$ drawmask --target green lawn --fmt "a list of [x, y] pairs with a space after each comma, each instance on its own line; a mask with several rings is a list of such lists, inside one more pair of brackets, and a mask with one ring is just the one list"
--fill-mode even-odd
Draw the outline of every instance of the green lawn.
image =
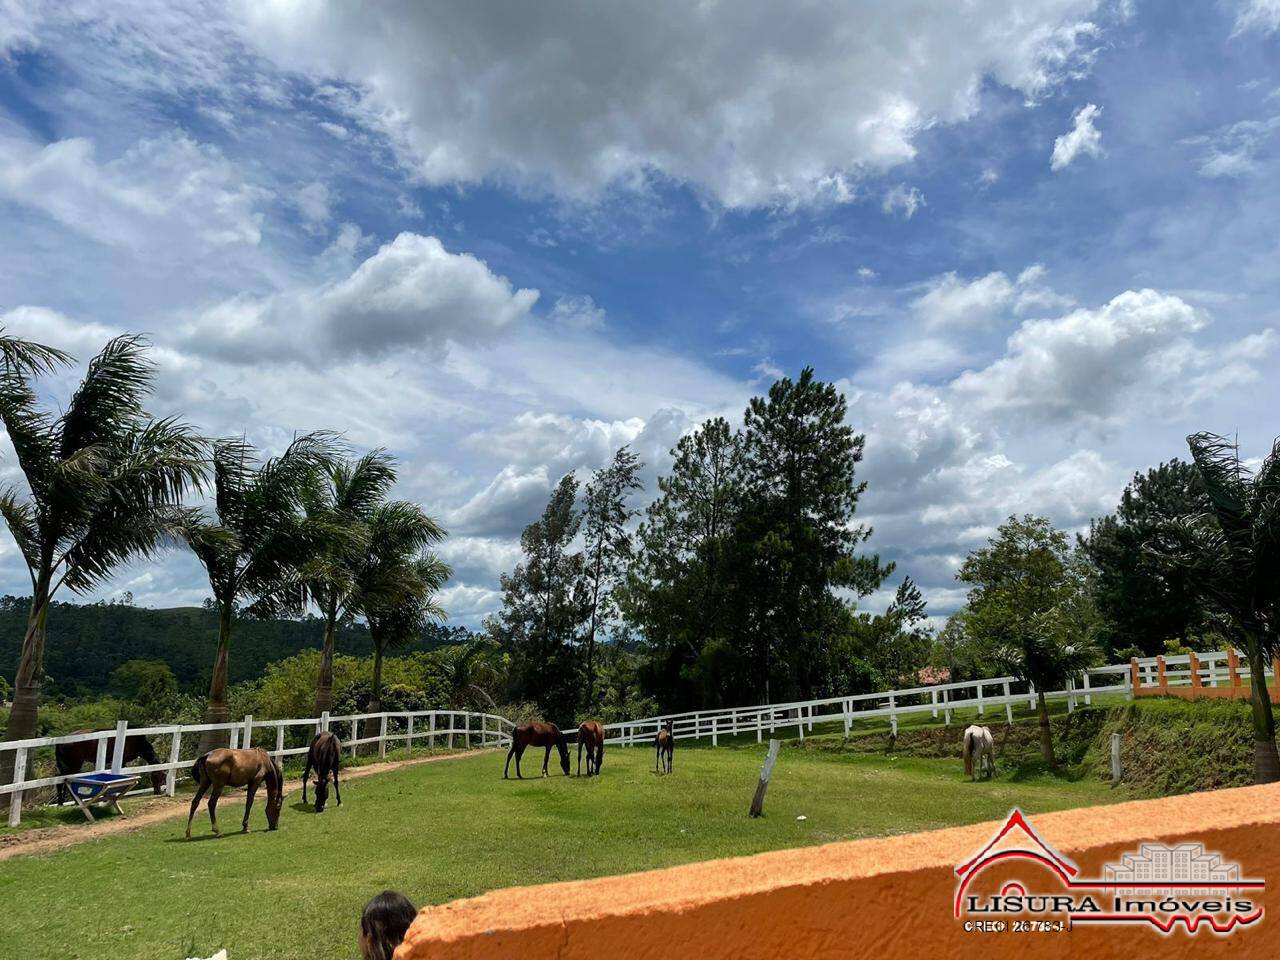
[[[419, 904], [445, 901], [505, 886], [596, 876], [837, 840], [907, 832], [1001, 817], [1013, 804], [1033, 813], [1120, 799], [1103, 783], [1039, 778], [971, 783], [962, 778], [959, 762], [782, 750], [761, 820], [745, 816], [764, 751], [751, 746], [678, 749], [671, 777], [655, 776], [651, 749], [609, 749], [601, 779], [554, 778], [501, 781], [502, 755], [492, 754], [432, 763], [349, 782], [344, 805], [317, 816], [302, 805], [294, 778], [278, 833], [267, 833], [260, 805], [254, 811], [251, 834], [211, 839], [203, 810], [192, 842], [183, 842], [181, 819], [48, 855], [0, 861], [0, 957], [111, 959], [207, 957], [226, 946], [232, 959], [353, 957], [358, 914], [366, 899], [385, 887], [402, 890]], [[220, 823], [225, 831], [238, 828], [239, 808], [227, 807]], [[540, 755], [526, 754], [525, 775], [540, 771]]]

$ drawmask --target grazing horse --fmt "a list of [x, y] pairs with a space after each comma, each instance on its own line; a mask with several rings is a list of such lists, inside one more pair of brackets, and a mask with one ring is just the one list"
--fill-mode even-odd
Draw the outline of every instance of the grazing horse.
[[548, 775], [548, 766], [550, 753], [553, 746], [558, 749], [562, 769], [565, 776], [570, 774], [570, 763], [566, 737], [555, 724], [542, 722], [517, 726], [512, 732], [512, 745], [508, 753], [504, 770], [504, 779], [508, 778], [509, 767], [513, 754], [516, 761], [517, 777], [522, 779], [520, 767], [521, 757], [528, 746], [544, 746], [546, 750], [542, 772], [544, 777]]
[[588, 720], [581, 724], [578, 731], [578, 775], [581, 775], [582, 756], [583, 746], [587, 751], [587, 776], [599, 775], [603, 760], [605, 735], [603, 727], [598, 721]]
[[994, 741], [989, 727], [973, 725], [965, 728], [963, 742], [963, 754], [965, 774], [975, 781], [980, 774], [989, 780], [994, 774]]
[[655, 740], [656, 753], [655, 758], [655, 772], [659, 772], [660, 763], [666, 773], [671, 773], [673, 768], [674, 739], [672, 727], [672, 721], [668, 720], [662, 725], [657, 734]]
[[315, 792], [315, 811], [319, 813], [323, 812], [327, 801], [328, 779], [332, 776], [338, 806], [342, 806], [338, 777], [340, 763], [341, 743], [336, 735], [328, 731], [323, 731], [316, 734], [310, 744], [302, 778], [303, 788], [302, 798], [305, 805], [308, 780], [313, 767], [316, 771]]
[[[98, 740], [85, 740], [76, 742], [58, 744], [55, 748], [55, 758], [58, 775], [65, 776], [79, 773], [85, 764], [96, 764]], [[124, 744], [122, 762], [126, 764], [141, 758], [146, 764], [155, 765], [161, 762], [148, 739], [140, 735], [127, 735]], [[150, 775], [154, 794], [158, 796], [163, 792], [166, 776], [162, 771], [153, 771]], [[56, 801], [59, 805], [70, 799], [70, 791], [65, 783], [58, 783]], [[114, 757], [115, 737], [107, 738], [106, 754], [108, 758]], [[91, 730], [77, 730], [75, 734], [91, 733]]]
[[247, 832], [251, 807], [258, 787], [265, 782], [268, 796], [266, 812], [269, 830], [277, 829], [283, 798], [284, 777], [278, 762], [262, 747], [250, 749], [214, 749], [197, 759], [191, 771], [192, 778], [197, 783], [197, 791], [192, 801], [186, 831], [186, 839], [191, 838], [191, 822], [205, 792], [212, 787], [208, 808], [214, 835], [220, 835], [216, 820], [216, 805], [225, 787], [247, 786], [242, 832]]

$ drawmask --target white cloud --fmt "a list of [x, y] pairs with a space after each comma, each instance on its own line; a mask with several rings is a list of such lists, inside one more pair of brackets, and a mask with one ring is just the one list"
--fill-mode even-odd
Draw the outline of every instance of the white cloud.
[[905, 219], [911, 219], [920, 208], [926, 205], [924, 196], [915, 186], [909, 187], [903, 184], [897, 184], [885, 193], [881, 206], [884, 213], [889, 214], [900, 211]]
[[1235, 26], [1235, 33], [1239, 34], [1251, 30], [1269, 33], [1280, 30], [1280, 0], [1244, 0], [1239, 6]]
[[348, 277], [322, 286], [298, 288], [259, 298], [235, 298], [208, 310], [188, 330], [187, 341], [192, 348], [240, 362], [257, 363], [305, 358], [384, 355], [393, 350], [409, 347], [440, 347], [446, 342], [463, 343], [482, 341], [519, 322], [539, 298], [537, 290], [514, 289], [507, 279], [493, 273], [485, 263], [468, 254], [450, 253], [437, 238], [403, 232], [359, 265]]
[[594, 301], [589, 295], [574, 296], [558, 298], [548, 318], [559, 327], [580, 331], [604, 329], [606, 313]]
[[952, 271], [930, 280], [927, 291], [913, 301], [912, 308], [929, 328], [979, 328], [991, 326], [997, 318], [1010, 311], [1016, 314], [1023, 314], [1032, 309], [1067, 306], [1071, 304], [1070, 298], [1058, 294], [1042, 283], [1046, 270], [1037, 264], [1025, 269], [1013, 280], [999, 270], [973, 280], [965, 280]]
[[990, 80], [1035, 99], [1087, 65], [1096, 29], [1090, 21], [1098, 0], [996, 0], [978, 15], [958, 4], [853, 6], [833, 0], [790, 11], [782, 28], [776, 5], [762, 0], [653, 7], [632, 3], [603, 6], [582, 0], [547, 7], [456, 5], [447, 17], [407, 0], [370, 11], [339, 2], [298, 4], [239, 3], [247, 37], [284, 66], [355, 86], [347, 105], [354, 119], [391, 136], [403, 161], [429, 184], [471, 183], [493, 179], [576, 198], [595, 198], [610, 187], [636, 187], [656, 177], [690, 183], [726, 208], [849, 200], [862, 173], [887, 170], [914, 157], [916, 134], [932, 124], [965, 121], [978, 110], [981, 86]]
[[169, 135], [141, 141], [114, 160], [98, 162], [92, 141], [74, 137], [43, 145], [15, 137], [0, 137], [0, 197], [42, 212], [66, 228], [100, 243], [169, 258], [227, 245], [257, 245], [261, 237], [262, 215], [258, 208], [269, 194], [254, 185], [215, 147], [199, 143], [183, 135]]
[[1098, 309], [1079, 309], [1058, 318], [1026, 321], [1008, 340], [1007, 354], [984, 368], [963, 373], [953, 382], [956, 394], [986, 410], [1017, 410], [1041, 419], [1105, 422], [1122, 418], [1136, 402], [1148, 417], [1155, 411], [1175, 409], [1189, 402], [1187, 382], [1219, 367], [1226, 358], [1235, 358], [1246, 368], [1269, 349], [1271, 335], [1218, 348], [1199, 348], [1190, 337], [1208, 323], [1207, 317], [1179, 298], [1148, 289], [1122, 293]]
[[317, 228], [327, 223], [331, 217], [331, 208], [334, 198], [330, 189], [323, 182], [315, 181], [298, 188], [294, 193], [293, 200], [299, 212], [310, 227]]
[[1257, 157], [1265, 145], [1280, 129], [1280, 116], [1273, 116], [1262, 120], [1249, 120], [1239, 121], [1217, 131], [1213, 135], [1193, 137], [1182, 142], [1193, 145], [1206, 145], [1206, 150], [1196, 166], [1200, 175], [1209, 178], [1240, 178], [1259, 171], [1261, 167]]
[[1101, 112], [1101, 108], [1094, 104], [1087, 104], [1076, 111], [1073, 115], [1073, 126], [1071, 130], [1055, 139], [1051, 160], [1051, 170], [1058, 171], [1064, 169], [1082, 155], [1094, 157], [1102, 157], [1101, 133], [1093, 124]]

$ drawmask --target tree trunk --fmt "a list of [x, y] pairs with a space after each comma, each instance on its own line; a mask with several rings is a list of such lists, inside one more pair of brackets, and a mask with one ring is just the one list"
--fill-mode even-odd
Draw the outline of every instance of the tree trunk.
[[[18, 671], [15, 680], [13, 699], [3, 739], [8, 740], [28, 739], [37, 736], [48, 606], [51, 575], [47, 571], [37, 580], [23, 641]], [[0, 785], [13, 782], [16, 752], [7, 750], [0, 758]], [[0, 796], [0, 807], [7, 808], [9, 795]]]
[[[227, 692], [229, 684], [229, 655], [233, 624], [234, 602], [218, 600], [219, 626], [218, 643], [205, 713], [205, 723], [227, 723], [231, 717], [227, 701]], [[213, 749], [228, 746], [231, 734], [226, 730], [211, 730], [202, 732], [197, 752], [202, 755]]]
[[1037, 689], [1037, 709], [1042, 759], [1051, 768], [1056, 767], [1056, 761], [1054, 756], [1052, 735], [1046, 699], [1043, 689]]
[[[371, 699], [367, 708], [369, 713], [379, 713], [383, 710], [381, 698], [384, 644], [374, 637], [374, 655]], [[363, 737], [376, 736], [380, 729], [381, 720], [371, 719], [365, 722]], [[377, 752], [378, 747], [376, 743], [366, 744], [364, 752]]]
[[1255, 783], [1268, 783], [1280, 781], [1280, 757], [1277, 752], [1273, 711], [1265, 676], [1265, 660], [1260, 639], [1255, 634], [1245, 637], [1246, 653], [1251, 673], [1251, 702], [1254, 733], [1254, 749]]
[[327, 610], [321, 661], [315, 699], [315, 710], [316, 716], [331, 709], [333, 700], [333, 662], [336, 631], [336, 602]]

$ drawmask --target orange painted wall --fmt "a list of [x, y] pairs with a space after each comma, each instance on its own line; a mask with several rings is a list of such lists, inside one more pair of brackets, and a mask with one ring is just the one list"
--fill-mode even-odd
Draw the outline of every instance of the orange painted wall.
[[[491, 958], [645, 960], [751, 960], [755, 958], [910, 958], [914, 960], [1033, 958], [1231, 957], [1237, 960], [1280, 957], [1280, 935], [1268, 917], [1227, 937], [1177, 932], [1165, 937], [1149, 927], [1078, 927], [1064, 934], [967, 934], [952, 915], [956, 867], [983, 847], [1000, 824], [988, 824], [786, 851], [601, 879], [503, 890], [422, 910], [395, 960], [487, 960]], [[1150, 841], [1194, 840], [1240, 864], [1246, 877], [1272, 880], [1280, 889], [1280, 784], [1060, 812], [1029, 818], [1044, 840], [1078, 864], [1083, 876], [1101, 876], [1103, 864]], [[978, 882], [994, 884], [1003, 865], [980, 877]], [[1008, 867], [1026, 881], [1032, 866]], [[1258, 895], [1270, 914], [1275, 894]], [[1059, 892], [1046, 876], [1043, 892]]]

